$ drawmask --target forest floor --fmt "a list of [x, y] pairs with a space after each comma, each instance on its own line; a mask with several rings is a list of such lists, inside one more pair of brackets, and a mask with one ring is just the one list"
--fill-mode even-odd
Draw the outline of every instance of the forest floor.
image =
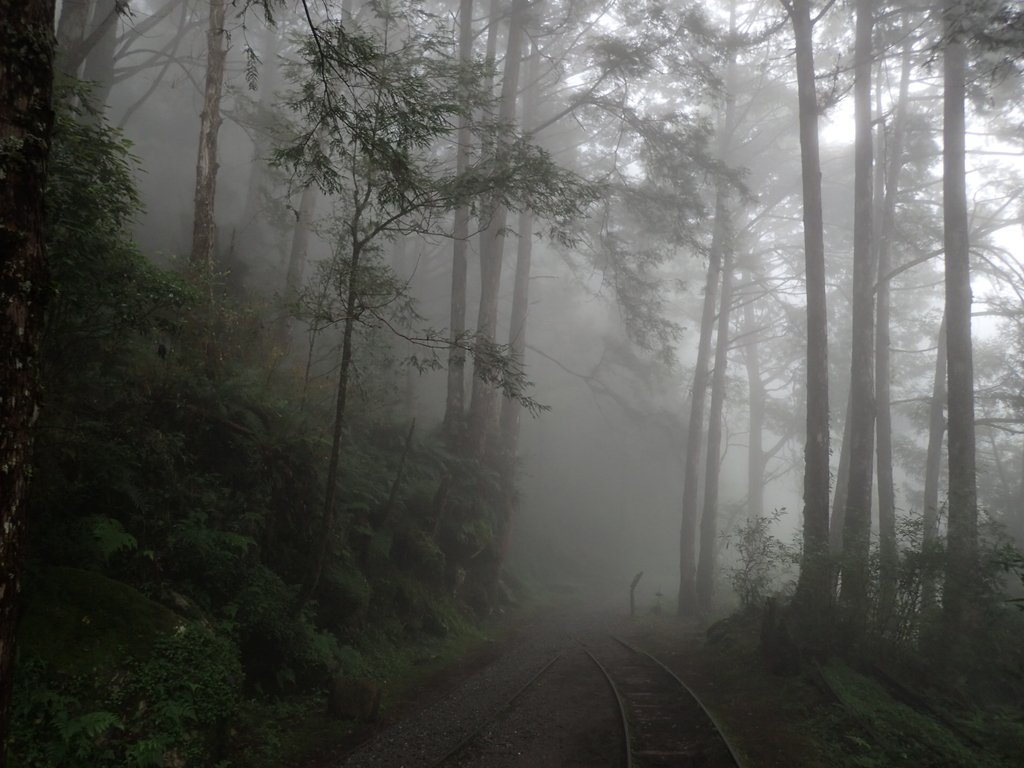
[[572, 659], [573, 638], [585, 632], [610, 632], [655, 655], [688, 683], [718, 720], [743, 759], [743, 768], [841, 768], [858, 766], [1017, 767], [1024, 728], [1020, 712], [980, 712], [966, 707], [960, 712], [937, 716], [936, 710], [897, 695], [883, 683], [835, 662], [797, 675], [781, 676], [767, 670], [758, 652], [758, 622], [730, 620], [710, 637], [702, 628], [671, 616], [649, 614], [632, 619], [616, 613], [547, 608], [529, 615], [517, 613], [494, 620], [487, 628], [491, 638], [452, 662], [395, 691], [379, 723], [355, 728], [307, 763], [304, 768], [429, 766], [493, 712], [554, 654], [565, 658], [550, 675], [552, 681], [524, 698], [502, 725], [483, 732], [484, 745], [449, 764], [482, 768], [615, 765], [614, 723], [599, 688], [582, 681], [585, 667]]

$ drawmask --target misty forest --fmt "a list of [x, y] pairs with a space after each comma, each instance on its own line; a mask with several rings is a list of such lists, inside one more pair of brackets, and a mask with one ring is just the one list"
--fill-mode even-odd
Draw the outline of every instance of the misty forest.
[[1020, 767], [1024, 738], [1024, 6], [1008, 0], [0, 0], [0, 768], [436, 766]]

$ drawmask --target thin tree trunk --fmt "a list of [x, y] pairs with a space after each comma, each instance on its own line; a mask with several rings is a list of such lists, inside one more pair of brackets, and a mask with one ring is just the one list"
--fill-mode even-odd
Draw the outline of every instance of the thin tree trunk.
[[697, 607], [696, 581], [697, 539], [697, 526], [700, 492], [700, 462], [704, 436], [704, 422], [705, 402], [708, 385], [708, 371], [715, 314], [716, 299], [722, 268], [722, 255], [724, 247], [724, 220], [716, 216], [709, 256], [709, 261], [706, 279], [697, 354], [692, 385], [684, 469], [680, 542], [680, 581], [677, 606], [679, 616], [690, 616]]
[[305, 267], [308, 255], [309, 238], [315, 216], [317, 197], [317, 190], [312, 184], [303, 188], [292, 236], [284, 289], [284, 308], [279, 317], [278, 336], [282, 345], [287, 348], [289, 341], [290, 318], [293, 312], [305, 279]]
[[[711, 610], [718, 546], [717, 533], [718, 497], [721, 462], [722, 422], [726, 392], [726, 374], [728, 354], [733, 275], [733, 257], [731, 244], [726, 242], [723, 252], [721, 300], [718, 321], [715, 358], [711, 386], [705, 473], [703, 508], [700, 527], [700, 542], [696, 581], [697, 605], [699, 610], [705, 613]], [[730, 227], [724, 198], [720, 210], [716, 210], [716, 222], [719, 217], [723, 218], [724, 236], [728, 241]]]
[[[44, 228], [44, 193], [53, 120], [52, 99], [54, 48], [53, 30], [54, 2], [46, 0], [0, 0], [0, 135], [0, 179], [0, 298], [0, 432], [0, 735], [9, 733], [15, 653], [15, 636], [24, 552], [33, 431], [39, 405], [38, 357], [44, 322], [44, 311], [49, 291]], [[6, 765], [6, 738], [0, 738], [0, 766]]]
[[[895, 212], [903, 150], [907, 103], [909, 94], [911, 45], [908, 38], [903, 47], [899, 96], [895, 108], [890, 141], [885, 142], [884, 198], [877, 242], [878, 259], [877, 316], [875, 353], [876, 357], [877, 469], [878, 480], [880, 561], [879, 571], [880, 615], [885, 617], [890, 614], [895, 600], [898, 559], [898, 549], [896, 537], [895, 488], [893, 464], [890, 370], [890, 282], [888, 276], [892, 266], [891, 241], [895, 232]], [[885, 137], [883, 125], [879, 133]]]
[[220, 104], [223, 87], [226, 53], [225, 0], [210, 0], [210, 13], [207, 37], [207, 63], [203, 110], [200, 117], [200, 127], [195, 186], [193, 234], [190, 263], [193, 272], [203, 284], [212, 290], [212, 277], [215, 242], [215, 228], [214, 209], [218, 166], [217, 157], [217, 144], [221, 119]]
[[92, 104], [100, 110], [105, 109], [113, 83], [115, 58], [117, 46], [119, 12], [116, 0], [102, 0], [95, 5], [91, 26], [93, 31], [90, 36], [96, 35], [95, 43], [86, 53], [85, 63], [82, 79], [94, 83], [91, 98]]
[[846, 427], [850, 435], [850, 473], [844, 521], [841, 600], [851, 627], [856, 633], [866, 628], [869, 610], [870, 571], [869, 567], [875, 426], [874, 379], [874, 287], [876, 272], [873, 243], [873, 146], [871, 97], [873, 0], [856, 0], [855, 78], [854, 85], [855, 117], [854, 245], [851, 357], [851, 419]]
[[747, 518], [753, 520], [764, 514], [764, 477], [765, 463], [763, 443], [763, 431], [766, 397], [761, 376], [759, 345], [755, 335], [756, 324], [753, 303], [749, 298], [744, 303], [744, 332], [750, 335], [750, 340], [743, 348], [748, 380], [749, 424], [748, 447]]
[[90, 13], [94, 0], [62, 0], [61, 13], [57, 27], [57, 69], [69, 76], [77, 78], [84, 56], [81, 50], [85, 37]]
[[971, 297], [966, 189], [965, 140], [966, 49], [961, 24], [966, 13], [963, 3], [956, 0], [945, 5], [946, 46], [944, 50], [943, 196], [947, 341], [949, 498], [946, 579], [943, 603], [946, 622], [954, 637], [959, 637], [965, 629], [965, 615], [973, 596], [976, 577], [977, 534], [976, 452], [974, 422], [973, 355], [971, 333]]
[[846, 405], [839, 459], [836, 475], [829, 532], [829, 547], [830, 553], [838, 562], [843, 550], [843, 532], [845, 519], [847, 492], [849, 487], [851, 443], [851, 434], [849, 428], [852, 416], [852, 393], [848, 393]]
[[790, 13], [794, 29], [798, 86], [807, 308], [807, 415], [805, 458], [803, 528], [803, 548], [796, 601], [809, 632], [807, 639], [812, 644], [824, 643], [826, 629], [826, 617], [831, 601], [831, 572], [828, 548], [829, 513], [829, 427], [826, 295], [817, 101], [813, 57], [813, 39], [809, 0], [793, 0]]
[[[507, 210], [494, 196], [490, 205], [490, 221], [480, 240], [481, 291], [477, 323], [477, 345], [491, 345], [495, 343], [497, 325], [498, 307], [507, 217]], [[509, 124], [514, 120], [525, 25], [528, 0], [515, 0], [511, 14], [498, 117], [500, 124]], [[497, 397], [493, 384], [486, 380], [487, 372], [482, 369], [484, 364], [479, 356], [474, 361], [474, 367], [469, 418], [469, 451], [478, 458], [484, 455], [487, 436], [493, 425]], [[495, 150], [500, 164], [503, 151], [500, 141]]]
[[[939, 500], [939, 490], [942, 460], [942, 447], [946, 426], [944, 408], [946, 399], [946, 321], [944, 313], [938, 333], [937, 350], [932, 393], [929, 410], [929, 433], [924, 476], [922, 550], [926, 556], [935, 550], [938, 540]], [[934, 606], [936, 598], [935, 574], [929, 569], [922, 574], [922, 609], [928, 609]]]
[[251, 251], [258, 250], [267, 237], [265, 222], [262, 215], [264, 183], [270, 151], [269, 131], [273, 120], [273, 101], [278, 82], [279, 63], [278, 59], [278, 30], [268, 24], [262, 37], [261, 46], [262, 65], [259, 76], [259, 97], [256, 107], [255, 124], [251, 126], [253, 145], [249, 176], [240, 224], [242, 257], [248, 257]]
[[[446, 400], [444, 420], [445, 432], [453, 438], [462, 426], [465, 396], [465, 350], [461, 344], [466, 328], [467, 255], [469, 242], [470, 209], [468, 202], [457, 207], [454, 212], [453, 235], [453, 253], [450, 308], [450, 334], [451, 346], [448, 359]], [[473, 30], [472, 25], [473, 0], [461, 0], [459, 15], [459, 50], [461, 99], [464, 110], [468, 107], [468, 80], [471, 76]], [[461, 176], [468, 169], [470, 144], [472, 139], [468, 115], [461, 115], [458, 123], [456, 159], [457, 174]]]
[[[529, 284], [531, 271], [534, 215], [531, 210], [524, 210], [519, 214], [518, 225], [517, 258], [515, 272], [508, 342], [509, 353], [514, 365], [522, 367], [524, 358], [529, 304]], [[502, 462], [507, 476], [511, 478], [517, 452], [522, 408], [519, 402], [512, 398], [503, 398], [499, 418]], [[539, 71], [540, 53], [537, 45], [533, 44], [527, 68], [528, 88], [524, 96], [522, 119], [523, 131], [528, 135], [534, 124], [539, 95], [537, 81]]]
[[329, 553], [336, 512], [336, 501], [340, 458], [344, 443], [348, 389], [353, 353], [353, 336], [357, 318], [356, 313], [362, 246], [357, 227], [360, 216], [358, 211], [353, 216], [349, 234], [351, 242], [351, 260], [347, 279], [341, 354], [339, 367], [331, 448], [327, 470], [324, 505], [310, 569], [297, 597], [295, 613], [299, 613], [318, 585]]

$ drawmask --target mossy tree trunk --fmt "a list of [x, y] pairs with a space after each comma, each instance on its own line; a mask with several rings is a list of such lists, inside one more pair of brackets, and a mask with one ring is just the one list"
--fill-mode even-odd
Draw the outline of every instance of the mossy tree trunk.
[[[27, 511], [26, 505], [34, 425], [38, 410], [38, 359], [48, 287], [44, 229], [44, 199], [53, 119], [52, 100], [54, 40], [52, 28], [55, 10], [53, 0], [0, 0], [0, 135], [0, 286], [0, 496], [0, 734], [8, 733], [15, 654], [15, 633]], [[5, 742], [0, 743], [0, 767], [6, 765]]]

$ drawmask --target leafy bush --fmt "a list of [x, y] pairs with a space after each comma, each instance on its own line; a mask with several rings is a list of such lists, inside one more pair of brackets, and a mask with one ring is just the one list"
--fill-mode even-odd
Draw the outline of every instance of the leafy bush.
[[748, 518], [727, 541], [726, 547], [734, 546], [737, 554], [737, 565], [728, 570], [729, 580], [744, 609], [760, 607], [765, 598], [782, 590], [791, 570], [799, 558], [795, 548], [783, 542], [771, 533], [771, 527], [785, 514], [785, 509], [778, 509], [769, 514]]
[[238, 708], [241, 676], [236, 649], [224, 639], [194, 625], [183, 625], [158, 639], [147, 659], [131, 659], [109, 679], [97, 679], [93, 674], [63, 675], [37, 658], [20, 663], [15, 682], [15, 716], [12, 723], [10, 748], [13, 764], [25, 768], [151, 768], [173, 764], [201, 767], [221, 764], [226, 726]]

